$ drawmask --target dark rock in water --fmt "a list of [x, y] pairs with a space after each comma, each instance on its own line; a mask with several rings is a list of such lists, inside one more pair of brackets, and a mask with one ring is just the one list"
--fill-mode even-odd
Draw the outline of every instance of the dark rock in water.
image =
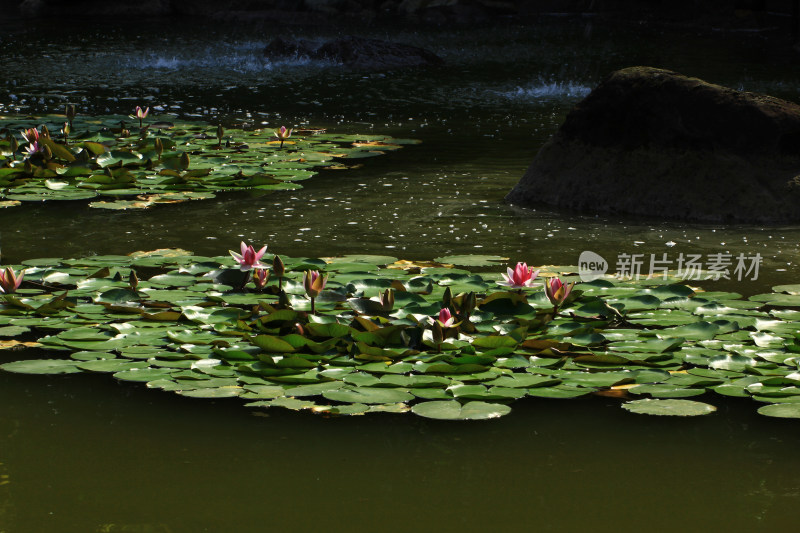
[[800, 221], [800, 106], [769, 96], [733, 90], [665, 70], [647, 67], [632, 67], [612, 73], [570, 112], [557, 134], [543, 146], [521, 180], [506, 197], [507, 202], [524, 206], [552, 206], [596, 213], [616, 213], [713, 222], [775, 222]]
[[442, 60], [432, 52], [421, 48], [404, 44], [380, 40], [355, 37], [344, 37], [318, 45], [308, 41], [275, 39], [264, 50], [265, 56], [270, 59], [283, 59], [295, 57], [308, 57], [312, 59], [325, 60], [341, 63], [349, 68], [370, 69], [388, 69], [443, 64]]

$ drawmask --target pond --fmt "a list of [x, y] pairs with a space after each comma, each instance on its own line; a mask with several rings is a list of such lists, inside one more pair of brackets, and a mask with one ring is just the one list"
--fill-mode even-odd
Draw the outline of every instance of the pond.
[[[682, 254], [761, 254], [759, 278], [699, 284], [750, 295], [796, 280], [800, 227], [713, 226], [516, 208], [501, 201], [574, 104], [611, 70], [636, 64], [664, 67], [726, 85], [800, 100], [800, 79], [788, 61], [763, 44], [759, 36], [617, 25], [591, 19], [545, 18], [536, 26], [501, 26], [490, 31], [470, 29], [355, 28], [360, 35], [391, 38], [432, 49], [447, 62], [444, 68], [388, 72], [351, 71], [320, 61], [265, 62], [259, 51], [285, 28], [150, 24], [142, 27], [31, 22], [0, 25], [0, 115], [57, 113], [70, 101], [85, 115], [130, 114], [136, 105], [149, 106], [156, 118], [219, 122], [228, 127], [321, 127], [340, 133], [376, 133], [423, 141], [345, 171], [323, 171], [298, 190], [261, 195], [230, 193], [211, 200], [125, 211], [91, 209], [79, 202], [31, 204], [0, 210], [0, 245], [7, 264], [38, 257], [76, 257], [178, 247], [208, 256], [223, 255], [243, 239], [278, 253], [315, 257], [363, 253], [422, 260], [453, 254], [495, 254], [531, 264], [575, 265], [582, 250], [591, 250], [614, 262], [619, 254], [665, 254], [673, 262]], [[667, 419], [627, 414], [614, 398], [518, 401], [511, 415], [489, 422], [444, 422], [391, 414], [336, 419], [274, 409], [255, 415], [234, 401], [183, 398], [92, 375], [28, 376], [0, 372], [0, 531], [181, 532], [319, 528], [398, 531], [416, 528], [445, 531], [533, 527], [544, 530], [614, 529], [644, 522], [652, 532], [689, 528], [762, 530], [791, 527], [800, 497], [800, 484], [793, 475], [799, 431], [795, 422], [757, 416], [752, 400], [715, 398], [716, 415], [687, 419]], [[332, 31], [291, 29], [292, 37], [324, 38]]]

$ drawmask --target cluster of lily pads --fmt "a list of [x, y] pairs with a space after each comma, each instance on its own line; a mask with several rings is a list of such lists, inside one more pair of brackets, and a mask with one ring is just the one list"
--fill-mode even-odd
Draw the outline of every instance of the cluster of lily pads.
[[775, 287], [775, 292], [746, 298], [727, 292], [705, 292], [668, 279], [622, 281], [611, 278], [582, 283], [564, 276], [564, 268], [534, 271], [522, 263], [503, 272], [504, 258], [492, 256], [446, 256], [427, 263], [401, 261], [394, 257], [358, 255], [321, 259], [271, 256], [243, 243], [240, 251], [217, 257], [200, 257], [179, 249], [74, 259], [37, 259], [6, 267], [0, 289], [0, 349], [8, 361], [0, 366], [5, 371], [34, 374], [109, 373], [119, 380], [146, 383], [147, 387], [197, 398], [239, 398], [247, 407], [303, 409], [335, 416], [375, 412], [408, 412], [437, 419], [486, 419], [508, 414], [512, 402], [526, 398], [574, 398], [596, 394], [621, 398], [623, 408], [639, 413], [691, 415], [713, 413], [713, 395], [749, 398], [763, 405], [757, 410], [767, 416], [800, 417], [800, 340], [800, 284]]
[[148, 208], [154, 205], [213, 198], [217, 192], [241, 190], [268, 191], [302, 188], [298, 182], [314, 176], [319, 168], [344, 169], [356, 166], [348, 161], [379, 155], [419, 141], [376, 135], [355, 135], [328, 133], [321, 129], [292, 130], [282, 126], [277, 129], [229, 129], [200, 122], [146, 121], [150, 110], [137, 107], [132, 116], [84, 117], [76, 114], [74, 106], [67, 106], [66, 114], [35, 117], [0, 117], [0, 207], [16, 206], [23, 202], [54, 200], [92, 200], [90, 207], [112, 209]]

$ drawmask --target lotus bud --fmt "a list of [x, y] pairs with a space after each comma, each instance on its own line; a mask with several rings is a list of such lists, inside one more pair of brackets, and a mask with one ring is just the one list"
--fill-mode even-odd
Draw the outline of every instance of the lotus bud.
[[255, 285], [258, 290], [260, 290], [264, 288], [269, 278], [269, 270], [263, 268], [259, 268], [254, 270], [253, 276], [253, 280]]
[[126, 129], [123, 129], [121, 132], [121, 137], [128, 137], [131, 135], [130, 130]]
[[439, 321], [435, 321], [432, 327], [432, 333], [433, 341], [437, 346], [442, 344], [444, 340], [444, 331]]
[[383, 311], [387, 312], [392, 310], [395, 302], [394, 291], [393, 289], [388, 289], [380, 294], [380, 301]]
[[161, 156], [163, 152], [163, 144], [160, 138], [156, 137], [154, 140], [154, 148], [160, 162]]
[[218, 142], [221, 146], [221, 142], [224, 135], [224, 128], [220, 125], [219, 124], [217, 130], [216, 134], [218, 139]]
[[138, 105], [135, 109], [135, 114], [137, 119], [138, 117], [140, 124], [140, 128], [142, 127], [143, 119], [146, 118], [149, 112], [149, 106], [145, 109], [143, 109], [139, 106]]
[[557, 277], [549, 278], [545, 284], [545, 295], [554, 307], [554, 311], [557, 312], [558, 308], [564, 303], [570, 294], [575, 283], [565, 284]]
[[66, 115], [69, 122], [71, 126], [71, 124], [76, 115], [76, 109], [74, 104], [67, 104], [66, 107]]
[[12, 152], [12, 154], [14, 154], [18, 151], [19, 147], [19, 144], [16, 138], [16, 137], [9, 135], [10, 139], [9, 141]]
[[189, 168], [190, 164], [190, 160], [189, 155], [185, 152], [183, 152], [180, 157], [179, 160], [179, 165], [182, 170], [186, 170]]
[[49, 130], [46, 125], [42, 125], [41, 137], [42, 136], [46, 138], [50, 138], [50, 134]]
[[303, 281], [303, 285], [308, 296], [313, 299], [319, 296], [326, 284], [327, 280], [327, 276], [323, 276], [317, 271], [309, 271], [304, 272]]
[[280, 141], [280, 148], [283, 148], [284, 143], [289, 137], [290, 139], [293, 129], [288, 129], [284, 126], [282, 126], [273, 133]]
[[281, 277], [285, 274], [285, 267], [283, 262], [281, 258], [276, 254], [273, 259], [272, 268], [276, 276]]
[[449, 286], [445, 289], [442, 299], [443, 305], [443, 307], [448, 308], [452, 306], [452, 292]]
[[472, 291], [463, 295], [461, 310], [464, 315], [469, 315], [476, 307], [476, 292]]
[[137, 276], [134, 270], [131, 270], [128, 279], [130, 288], [135, 291], [137, 289], [139, 281]]
[[49, 146], [48, 145], [44, 145], [42, 151], [44, 159], [47, 161], [51, 160], [53, 158], [53, 154]]

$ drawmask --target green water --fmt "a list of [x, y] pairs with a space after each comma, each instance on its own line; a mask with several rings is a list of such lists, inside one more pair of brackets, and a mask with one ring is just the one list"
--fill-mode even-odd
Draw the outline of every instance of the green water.
[[[71, 101], [84, 113], [129, 113], [137, 105], [152, 106], [152, 113], [255, 126], [324, 126], [334, 131], [382, 133], [424, 141], [348, 171], [325, 171], [298, 190], [264, 196], [234, 195], [145, 211], [110, 212], [75, 203], [31, 205], [0, 211], [0, 242], [4, 261], [125, 252], [175, 246], [210, 255], [222, 254], [243, 239], [287, 255], [325, 256], [359, 252], [418, 259], [465, 253], [498, 254], [535, 264], [576, 264], [581, 251], [594, 250], [613, 263], [619, 253], [665, 254], [762, 254], [758, 280], [726, 281], [721, 287], [750, 295], [796, 279], [800, 227], [728, 227], [603, 217], [510, 207], [501, 201], [573, 105], [610, 70], [638, 63], [666, 67], [724, 84], [800, 100], [800, 79], [785, 58], [766, 52], [759, 37], [611, 26], [587, 19], [544, 19], [540, 26], [493, 29], [392, 30], [394, 38], [433, 49], [447, 61], [445, 68], [388, 73], [352, 72], [335, 65], [295, 62], [271, 65], [258, 58], [259, 48], [280, 32], [315, 38], [324, 32], [152, 24], [142, 27], [53, 25], [0, 26], [0, 114], [55, 112]], [[720, 412], [701, 419], [678, 420], [632, 415], [619, 408], [620, 400], [602, 398], [568, 401], [529, 400], [514, 403], [512, 415], [486, 423], [446, 423], [393, 415], [333, 419], [284, 411], [253, 413], [236, 401], [192, 400], [115, 382], [109, 376], [38, 377], [1, 373], [0, 392], [0, 532], [200, 532], [328, 529], [334, 531], [616, 530], [644, 526], [650, 531], [788, 529], [794, 525], [800, 485], [795, 475], [799, 425], [757, 416], [754, 402], [712, 399]], [[352, 30], [378, 37], [391, 34], [385, 27]]]

